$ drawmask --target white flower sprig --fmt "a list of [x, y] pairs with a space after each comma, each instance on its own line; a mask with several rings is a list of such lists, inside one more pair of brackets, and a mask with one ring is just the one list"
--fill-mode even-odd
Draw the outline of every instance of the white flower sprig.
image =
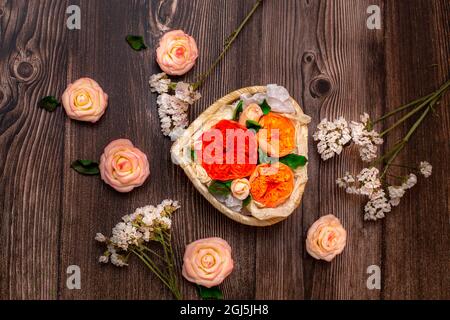
[[[180, 207], [177, 201], [169, 200], [165, 200], [156, 207], [151, 205], [136, 209], [134, 213], [122, 217], [122, 221], [117, 224], [112, 230], [112, 236], [109, 238], [100, 233], [96, 233], [95, 240], [105, 244], [107, 249], [99, 259], [99, 263], [111, 263], [116, 266], [121, 267], [128, 266], [128, 261], [131, 253], [135, 255], [170, 289], [177, 300], [182, 298], [177, 282], [177, 276], [175, 270], [175, 261], [171, 241], [171, 226], [172, 224], [171, 215]], [[156, 249], [149, 246], [152, 244], [158, 244], [163, 248], [159, 254]]]
[[189, 106], [193, 104], [201, 98], [201, 94], [194, 90], [193, 86], [187, 83], [182, 82], [174, 83], [169, 79], [165, 73], [160, 73], [151, 76], [149, 83], [151, 91], [159, 94], [157, 98], [158, 112], [160, 120], [162, 133], [166, 136], [170, 136], [172, 142], [182, 135], [189, 122], [188, 119], [188, 112]]
[[333, 121], [328, 121], [325, 117], [319, 124], [316, 131], [313, 136], [314, 140], [319, 142], [317, 146], [318, 152], [323, 160], [327, 160], [333, 157], [337, 154], [338, 155], [342, 152], [343, 148], [351, 139], [351, 134], [350, 129], [346, 120], [342, 117], [341, 117]]
[[[358, 147], [360, 158], [365, 162], [370, 162], [369, 167], [364, 169], [356, 176], [346, 172], [344, 176], [335, 180], [338, 186], [345, 189], [347, 193], [365, 196], [369, 199], [364, 209], [364, 220], [375, 220], [384, 218], [386, 213], [391, 211], [392, 207], [399, 206], [401, 198], [405, 195], [407, 190], [412, 188], [417, 182], [417, 175], [413, 173], [400, 177], [388, 173], [390, 168], [395, 167], [406, 168], [422, 175], [426, 178], [430, 177], [432, 173], [432, 165], [426, 161], [421, 161], [418, 167], [399, 165], [393, 163], [396, 158], [406, 145], [414, 133], [424, 120], [440, 103], [441, 98], [450, 88], [450, 79], [436, 91], [398, 108], [388, 113], [377, 120], [372, 122], [367, 112], [360, 116], [360, 122], [351, 121], [349, 126], [343, 116], [334, 121], [322, 120], [314, 134], [314, 140], [319, 141], [317, 148], [323, 160], [327, 160], [342, 152], [343, 147], [350, 144], [350, 140]], [[383, 137], [417, 113], [422, 113], [411, 127], [405, 136], [383, 155], [378, 157], [378, 146], [383, 144]], [[381, 133], [374, 130], [374, 125], [407, 109], [412, 109], [398, 120], [390, 127]], [[401, 180], [401, 185], [391, 184], [387, 181], [388, 177]], [[375, 166], [384, 165], [382, 172]]]

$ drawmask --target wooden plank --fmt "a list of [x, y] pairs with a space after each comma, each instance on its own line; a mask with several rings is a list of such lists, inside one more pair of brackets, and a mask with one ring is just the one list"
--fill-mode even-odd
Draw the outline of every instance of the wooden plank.
[[[261, 75], [255, 80], [263, 84], [275, 83], [285, 86], [296, 100], [300, 102], [305, 112], [309, 114], [308, 106], [301, 103], [302, 94], [301, 87], [301, 55], [308, 43], [304, 42], [304, 34], [302, 30], [307, 27], [308, 23], [314, 23], [316, 18], [313, 7], [310, 16], [303, 10], [310, 10], [309, 5], [303, 1], [267, 1], [263, 3], [262, 33], [258, 42], [256, 34], [250, 35], [248, 40], [252, 48], [259, 48], [260, 55], [256, 59], [256, 65], [252, 65], [252, 69], [261, 69]], [[260, 299], [304, 299], [304, 279], [302, 267], [303, 245], [302, 229], [303, 211], [299, 208], [287, 220], [272, 227], [257, 230], [257, 237], [255, 298]], [[308, 182], [307, 190], [315, 184]], [[302, 202], [305, 202], [305, 195]], [[272, 25], [276, 21], [276, 26]]]
[[37, 2], [23, 1], [6, 2], [0, 1], [0, 70], [2, 75], [0, 86], [0, 222], [1, 229], [0, 264], [0, 298], [5, 299], [55, 299], [57, 291], [58, 245], [58, 231], [61, 208], [62, 161], [63, 149], [64, 115], [62, 110], [49, 113], [37, 107], [37, 102], [44, 96], [61, 94], [64, 89], [66, 70], [66, 55], [65, 2], [41, 1]]
[[[319, 79], [312, 78], [313, 92], [326, 92], [328, 81], [330, 85], [330, 93], [322, 97], [323, 101], [319, 109], [308, 111], [317, 121], [323, 118], [334, 119], [341, 115], [348, 119], [359, 119], [360, 113], [368, 111], [374, 118], [382, 112], [384, 91], [383, 83], [384, 77], [384, 51], [383, 31], [370, 30], [366, 27], [367, 7], [372, 4], [383, 5], [382, 1], [320, 1], [318, 22], [316, 32], [318, 47], [312, 46], [313, 60], [309, 63], [315, 63]], [[314, 163], [318, 166], [318, 172], [315, 176], [318, 184], [310, 183], [308, 196], [314, 196], [319, 209], [314, 212], [314, 206], [304, 213], [304, 240], [308, 228], [316, 218], [328, 214], [334, 214], [339, 218], [348, 232], [348, 241], [345, 251], [331, 263], [313, 261], [305, 281], [309, 281], [305, 288], [311, 288], [308, 298], [317, 299], [379, 299], [380, 291], [369, 291], [366, 286], [366, 270], [369, 265], [381, 265], [381, 224], [363, 222], [362, 209], [363, 200], [346, 194], [336, 186], [335, 180], [347, 171], [357, 173], [364, 165], [359, 159], [356, 147], [346, 148], [340, 157], [336, 157], [328, 161], [319, 163], [316, 156]], [[312, 260], [310, 256], [305, 256], [305, 261]], [[312, 87], [306, 83], [304, 90]], [[320, 83], [322, 76], [325, 80]], [[317, 108], [317, 104], [312, 105]]]
[[[450, 97], [448, 93], [437, 110], [435, 116], [428, 117], [395, 163], [417, 166], [420, 161], [427, 160], [434, 166], [432, 178], [426, 179], [419, 177], [418, 185], [411, 191], [406, 194], [399, 208], [394, 210], [385, 221], [384, 234], [385, 249], [383, 253], [384, 261], [384, 273], [383, 298], [388, 299], [450, 299], [450, 278], [448, 274], [448, 266], [450, 265], [449, 182], [448, 176], [450, 151], [448, 142], [450, 137], [450, 114], [448, 110]], [[386, 83], [387, 105], [391, 109], [435, 90], [450, 77], [450, 46], [448, 41], [450, 34], [449, 18], [450, 14], [450, 2], [445, 0], [427, 1], [414, 0], [406, 2], [396, 1], [389, 1], [387, 6], [386, 63], [387, 79]], [[417, 118], [416, 117], [392, 133], [387, 142], [391, 145], [404, 134]], [[400, 170], [396, 173], [403, 176], [408, 171]]]

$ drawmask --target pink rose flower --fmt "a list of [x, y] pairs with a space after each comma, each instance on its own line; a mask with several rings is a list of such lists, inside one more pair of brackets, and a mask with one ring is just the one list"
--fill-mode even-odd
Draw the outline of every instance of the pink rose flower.
[[225, 278], [233, 271], [234, 263], [231, 254], [231, 248], [225, 240], [216, 237], [198, 240], [188, 245], [184, 255], [182, 273], [185, 278], [189, 281], [209, 288], [216, 286], [222, 283]]
[[180, 30], [175, 30], [166, 33], [161, 39], [156, 52], [157, 54], [157, 62], [162, 70], [169, 75], [182, 75], [188, 72], [193, 67], [198, 56], [198, 51], [196, 43], [194, 39]]
[[346, 231], [341, 224], [338, 218], [333, 215], [327, 215], [322, 217], [313, 224], [308, 231], [306, 242], [306, 250], [311, 256], [319, 260], [324, 260], [330, 262], [334, 257], [342, 252], [345, 248], [347, 235]]
[[108, 102], [108, 96], [102, 89], [97, 82], [89, 78], [82, 78], [77, 80], [73, 83], [68, 85], [62, 96], [62, 103], [67, 114], [71, 119], [90, 122], [94, 123], [98, 121], [105, 112]]
[[242, 178], [244, 179], [237, 179], [232, 181], [231, 188], [232, 193], [234, 197], [240, 200], [244, 200], [249, 196], [250, 192], [250, 183], [248, 179]]
[[254, 103], [252, 103], [245, 108], [241, 114], [239, 118], [239, 123], [244, 126], [246, 126], [246, 121], [248, 120], [252, 120], [256, 122], [258, 122], [263, 115], [263, 112], [260, 106]]
[[101, 157], [99, 166], [101, 177], [104, 181], [119, 192], [128, 192], [135, 188], [142, 185], [150, 174], [148, 160], [145, 154], [135, 147], [133, 146], [132, 142], [126, 139], [117, 139], [119, 140], [112, 141], [105, 149]]

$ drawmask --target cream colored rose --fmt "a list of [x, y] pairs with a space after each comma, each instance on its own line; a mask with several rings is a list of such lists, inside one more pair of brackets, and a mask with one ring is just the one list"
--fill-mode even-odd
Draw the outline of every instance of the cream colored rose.
[[97, 82], [89, 78], [82, 78], [77, 80], [73, 83], [68, 85], [62, 96], [62, 103], [67, 114], [71, 119], [90, 122], [94, 123], [98, 121], [105, 112], [108, 102], [108, 96], [102, 89]]
[[112, 141], [105, 149], [100, 159], [99, 170], [100, 168], [101, 177], [104, 181], [119, 192], [128, 192], [137, 187], [141, 186], [149, 176], [149, 164], [146, 155], [138, 149], [127, 139], [117, 139], [119, 140]]
[[209, 177], [209, 176], [206, 171], [200, 164], [194, 163], [193, 166], [193, 168], [197, 178], [198, 178], [201, 183], [206, 184], [213, 180]]
[[252, 120], [256, 122], [258, 122], [263, 115], [263, 112], [260, 106], [254, 103], [252, 103], [245, 108], [241, 114], [239, 118], [239, 123], [244, 126], [246, 126], [246, 121], [248, 120]]
[[344, 250], [346, 243], [347, 234], [340, 222], [334, 215], [326, 215], [317, 220], [310, 228], [307, 235], [306, 244], [306, 249], [309, 254], [316, 259], [323, 260], [330, 262], [333, 258]]
[[239, 179], [233, 180], [232, 184], [231, 185], [231, 190], [234, 197], [240, 200], [244, 200], [249, 196], [250, 192], [250, 183], [248, 179], [242, 178], [244, 179]]
[[234, 267], [234, 263], [231, 254], [231, 248], [227, 242], [220, 238], [208, 238], [195, 241], [187, 246], [186, 249], [183, 260], [182, 274], [188, 281], [210, 288], [221, 284], [226, 277], [231, 273]]
[[188, 72], [194, 65], [198, 56], [198, 51], [196, 43], [194, 39], [180, 30], [175, 30], [166, 33], [161, 39], [156, 52], [157, 56], [156, 60], [162, 70], [169, 75], [182, 75]]

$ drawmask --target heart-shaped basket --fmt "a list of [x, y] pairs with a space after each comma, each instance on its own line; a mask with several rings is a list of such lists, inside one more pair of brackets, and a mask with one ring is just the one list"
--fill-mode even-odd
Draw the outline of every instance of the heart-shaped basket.
[[[250, 212], [258, 212], [258, 218], [240, 213], [232, 210], [219, 201], [208, 191], [208, 187], [200, 181], [194, 168], [195, 164], [191, 159], [191, 151], [190, 147], [201, 135], [204, 131], [208, 130], [217, 123], [220, 119], [231, 119], [234, 110], [231, 105], [239, 99], [242, 94], [266, 93], [266, 86], [254, 86], [237, 90], [229, 94], [218, 100], [202, 113], [186, 130], [177, 140], [173, 145], [171, 149], [172, 160], [177, 164], [181, 166], [198, 191], [217, 209], [226, 216], [242, 224], [261, 227], [269, 226], [284, 220], [300, 205], [302, 197], [307, 180], [307, 166], [301, 167], [294, 170], [294, 189], [286, 204], [276, 208], [267, 208], [261, 209], [252, 201], [248, 207]], [[311, 118], [304, 114], [300, 106], [295, 100], [291, 98], [295, 109], [297, 113], [287, 115], [291, 120], [295, 120], [296, 126], [296, 138], [297, 146], [296, 153], [307, 157], [308, 153], [308, 131], [307, 126]]]

